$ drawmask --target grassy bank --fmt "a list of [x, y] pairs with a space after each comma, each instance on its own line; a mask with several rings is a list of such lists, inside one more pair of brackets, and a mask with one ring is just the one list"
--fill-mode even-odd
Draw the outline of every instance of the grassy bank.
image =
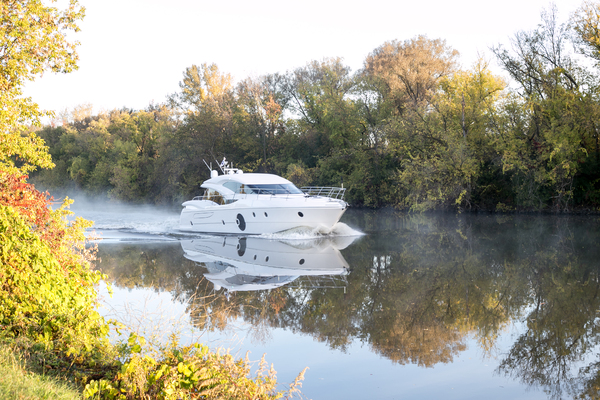
[[6, 342], [0, 344], [0, 399], [11, 400], [45, 399], [52, 400], [77, 400], [82, 399], [81, 392], [68, 383], [61, 381], [57, 378], [49, 376], [40, 371], [40, 366], [34, 365], [27, 361], [27, 357], [15, 346]]

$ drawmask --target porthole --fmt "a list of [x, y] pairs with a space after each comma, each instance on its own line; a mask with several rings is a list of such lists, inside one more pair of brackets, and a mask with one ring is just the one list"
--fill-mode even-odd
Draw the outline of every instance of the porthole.
[[222, 219], [222, 224], [225, 225], [225, 221], [223, 220]]
[[264, 212], [264, 216], [267, 217], [268, 217], [268, 216], [267, 212]]
[[298, 212], [299, 217], [303, 217], [305, 215], [301, 212]]
[[306, 262], [305, 261], [304, 259], [300, 259], [299, 262], [300, 265], [302, 265]]
[[269, 261], [269, 257], [268, 256], [265, 258], [265, 262], [268, 262]]
[[256, 216], [255, 212], [252, 213], [253, 217], [257, 217]]
[[257, 255], [254, 255], [253, 259], [256, 260], [257, 259]]
[[244, 217], [240, 214], [237, 214], [236, 221], [236, 223], [241, 231], [243, 231], [246, 229], [246, 225]]

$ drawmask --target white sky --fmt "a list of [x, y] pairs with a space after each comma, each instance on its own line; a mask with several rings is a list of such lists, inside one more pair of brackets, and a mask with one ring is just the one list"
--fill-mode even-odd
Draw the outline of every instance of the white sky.
[[[283, 73], [327, 57], [342, 57], [353, 72], [359, 69], [368, 54], [386, 41], [410, 39], [422, 33], [431, 39], [441, 38], [460, 52], [461, 63], [468, 68], [480, 54], [493, 61], [490, 46], [505, 43], [519, 30], [531, 30], [541, 21], [540, 13], [552, 4], [547, 0], [505, 0], [501, 1], [469, 0], [375, 0], [358, 2], [323, 0], [212, 0], [79, 0], [86, 9], [86, 15], [77, 38], [81, 42], [79, 70], [67, 75], [47, 74], [27, 86], [25, 93], [45, 109], [60, 111], [82, 104], [93, 104], [95, 112], [125, 107], [144, 110], [151, 102], [163, 103], [167, 95], [176, 92], [184, 70], [193, 64], [216, 63], [221, 71], [231, 73], [235, 80], [278, 72]], [[582, 2], [578, 0], [555, 0], [560, 19], [565, 20]]]

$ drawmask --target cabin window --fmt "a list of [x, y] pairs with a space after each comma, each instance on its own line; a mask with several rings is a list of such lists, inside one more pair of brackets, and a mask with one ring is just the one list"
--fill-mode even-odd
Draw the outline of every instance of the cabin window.
[[206, 189], [204, 194], [204, 198], [205, 200], [209, 200], [221, 205], [225, 204], [225, 201], [223, 196], [221, 193], [214, 189]]
[[271, 195], [278, 194], [303, 194], [303, 192], [294, 185], [290, 183], [291, 184], [252, 184], [246, 185], [246, 190], [252, 190], [248, 193], [261, 194], [267, 194]]
[[228, 181], [223, 184], [223, 186], [231, 190], [235, 193], [244, 194], [248, 194], [252, 193], [252, 190], [249, 190], [246, 185], [243, 184], [235, 181]]

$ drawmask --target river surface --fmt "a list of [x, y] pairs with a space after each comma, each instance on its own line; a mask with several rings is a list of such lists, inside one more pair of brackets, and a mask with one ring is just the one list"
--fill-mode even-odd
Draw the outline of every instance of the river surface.
[[120, 320], [155, 344], [163, 343], [175, 332], [183, 344], [199, 340], [215, 348], [225, 348], [235, 355], [257, 361], [263, 356], [274, 365], [280, 384], [289, 384], [307, 366], [301, 392], [308, 399], [520, 399], [597, 398], [599, 388], [600, 290], [600, 219], [595, 217], [427, 214], [405, 214], [388, 211], [348, 210], [333, 235], [322, 237], [305, 231], [270, 237], [245, 237], [196, 235], [177, 231], [178, 213], [149, 208], [99, 204], [76, 203], [71, 210], [95, 223], [95, 234], [103, 238], [98, 244], [99, 268], [107, 275], [114, 294], [110, 298], [103, 284], [100, 289], [104, 315]]

